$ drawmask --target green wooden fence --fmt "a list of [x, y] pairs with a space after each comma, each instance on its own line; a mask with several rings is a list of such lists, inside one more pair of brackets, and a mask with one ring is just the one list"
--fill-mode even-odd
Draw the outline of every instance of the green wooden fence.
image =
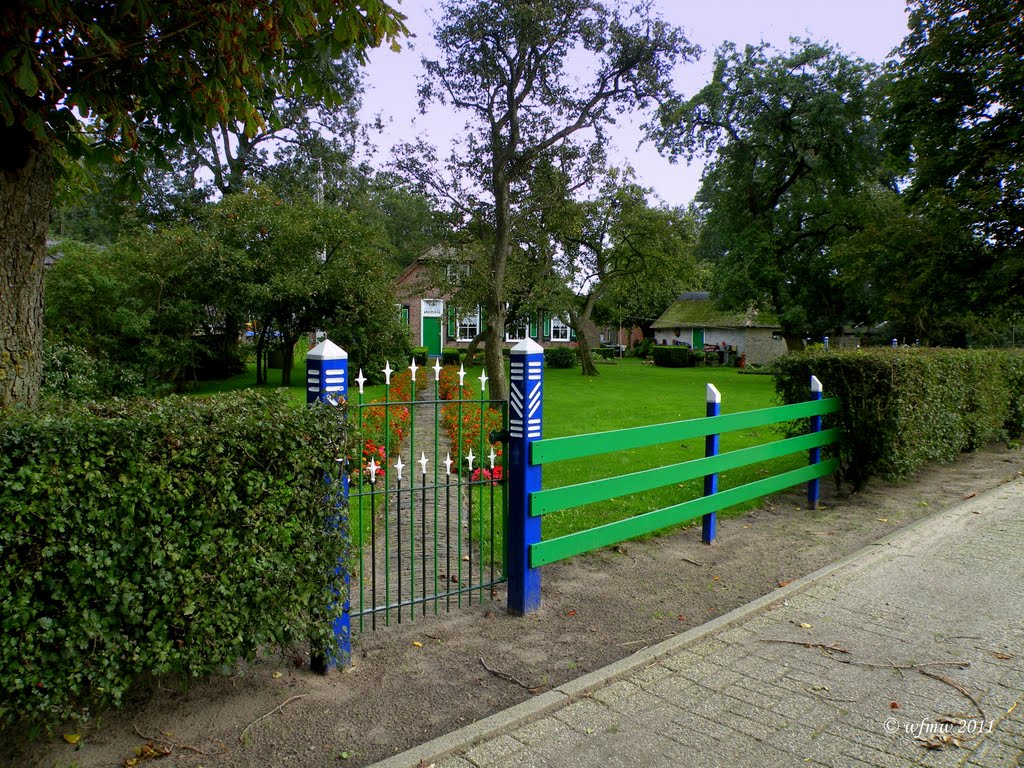
[[811, 451], [811, 462], [807, 466], [583, 531], [529, 544], [530, 568], [534, 568], [592, 550], [611, 545], [716, 512], [733, 505], [829, 475], [838, 469], [838, 459], [816, 461], [821, 448], [839, 441], [838, 429], [820, 430], [820, 417], [840, 410], [838, 398], [828, 398], [763, 409], [584, 435], [536, 440], [531, 446], [530, 460], [534, 466], [622, 451], [810, 418], [813, 430], [795, 437], [643, 471], [557, 488], [529, 493], [529, 514], [534, 517], [594, 502], [604, 501], [745, 467], [803, 451]]

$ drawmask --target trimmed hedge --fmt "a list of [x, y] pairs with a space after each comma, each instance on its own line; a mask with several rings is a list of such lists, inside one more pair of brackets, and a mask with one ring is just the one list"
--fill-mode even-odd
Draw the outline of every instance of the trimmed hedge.
[[840, 477], [859, 490], [872, 475], [891, 481], [906, 478], [930, 460], [950, 461], [959, 454], [1008, 437], [1019, 437], [1024, 431], [1024, 352], [1006, 350], [909, 349], [876, 348], [855, 350], [815, 351], [784, 356], [775, 362], [776, 390], [785, 403], [808, 400], [810, 375], [816, 375], [823, 384], [826, 396], [840, 397], [842, 410], [829, 419], [843, 430], [838, 454], [841, 461]]
[[691, 364], [690, 348], [679, 346], [652, 346], [651, 351], [655, 365], [663, 367], [668, 367], [675, 368], [686, 367]]
[[442, 365], [457, 365], [461, 362], [462, 356], [462, 351], [457, 348], [446, 348], [442, 350], [441, 357], [441, 361]]
[[429, 348], [425, 347], [416, 347], [411, 350], [411, 356], [413, 360], [415, 360], [418, 365], [423, 366], [427, 366]]
[[269, 646], [290, 647], [310, 639], [319, 648], [331, 648], [331, 590], [342, 588], [333, 573], [344, 532], [328, 533], [327, 518], [336, 513], [324, 478], [337, 476], [337, 459], [348, 451], [341, 407], [294, 408], [279, 394], [248, 391], [207, 398], [168, 398], [157, 401], [110, 401], [100, 404], [51, 403], [34, 412], [14, 412], [0, 420], [0, 731], [10, 726], [49, 726], [67, 718], [88, 716], [90, 708], [119, 703], [142, 674], [202, 676]]
[[553, 368], [569, 369], [574, 367], [578, 364], [579, 360], [576, 349], [563, 346], [544, 349], [544, 359], [546, 367]]

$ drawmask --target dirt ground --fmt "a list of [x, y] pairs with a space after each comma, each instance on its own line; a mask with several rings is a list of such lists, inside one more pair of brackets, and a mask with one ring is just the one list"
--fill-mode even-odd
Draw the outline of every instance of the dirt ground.
[[324, 677], [312, 673], [302, 657], [274, 657], [234, 668], [223, 677], [196, 682], [185, 690], [163, 680], [143, 685], [124, 711], [107, 713], [89, 725], [68, 730], [82, 737], [74, 747], [57, 738], [15, 758], [0, 747], [0, 762], [20, 766], [95, 768], [123, 767], [145, 743], [170, 754], [139, 763], [154, 768], [265, 768], [269, 766], [363, 766], [451, 731], [722, 614], [837, 559], [917, 519], [945, 509], [1007, 481], [1024, 470], [1024, 452], [994, 448], [925, 469], [912, 481], [897, 485], [874, 482], [858, 495], [837, 493], [831, 482], [822, 481], [824, 508], [812, 513], [802, 507], [802, 492], [774, 497], [763, 507], [739, 517], [720, 519], [716, 545], [702, 546], [697, 527], [595, 553], [543, 568], [543, 607], [537, 615], [518, 619], [505, 614], [503, 593], [494, 602], [356, 637], [353, 669]]

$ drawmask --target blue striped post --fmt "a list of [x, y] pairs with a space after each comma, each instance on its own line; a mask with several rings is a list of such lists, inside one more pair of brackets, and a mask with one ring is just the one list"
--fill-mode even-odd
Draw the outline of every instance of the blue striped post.
[[[820, 493], [820, 479], [816, 478], [808, 482], [808, 505], [813, 510], [818, 509]], [[823, 400], [823, 388], [819, 379], [812, 375], [810, 388], [811, 388], [811, 400]], [[820, 432], [822, 428], [822, 416], [818, 415], [811, 418], [811, 433]], [[821, 447], [810, 449], [809, 464], [813, 465], [820, 462]]]
[[825, 350], [828, 350], [830, 345], [830, 340], [829, 336], [824, 336], [823, 339], [823, 345]]
[[[326, 339], [307, 353], [307, 405], [320, 401], [338, 405], [338, 397], [348, 399], [348, 353], [329, 340]], [[351, 577], [345, 565], [345, 555], [349, 546], [346, 541], [334, 571], [344, 579], [346, 596], [341, 615], [334, 619], [333, 628], [339, 651], [338, 658], [331, 651], [326, 654], [311, 653], [311, 666], [314, 670], [324, 673], [338, 666], [348, 666], [351, 662], [351, 644], [350, 603], [347, 595]], [[343, 472], [341, 496], [336, 505], [340, 511], [346, 506], [348, 494], [348, 474]], [[347, 527], [347, 513], [342, 511], [339, 515], [329, 517], [328, 523], [336, 532], [339, 527]]]
[[[711, 417], [721, 415], [721, 394], [713, 384], [708, 383], [706, 387], [706, 416]], [[703, 516], [702, 521], [702, 543], [711, 544], [716, 536], [716, 513], [712, 512]], [[705, 457], [717, 456], [719, 452], [719, 434], [713, 434], [705, 436]], [[704, 476], [704, 496], [709, 496], [718, 492], [718, 477], [717, 473]]]
[[541, 489], [541, 466], [533, 464], [531, 458], [531, 444], [542, 437], [543, 372], [543, 348], [531, 339], [526, 339], [511, 349], [510, 356], [509, 479], [507, 491], [509, 495], [508, 556], [509, 563], [507, 609], [511, 614], [524, 615], [538, 611], [541, 603], [541, 577], [539, 569], [530, 566], [530, 546], [541, 541], [541, 517], [530, 515], [530, 494]]

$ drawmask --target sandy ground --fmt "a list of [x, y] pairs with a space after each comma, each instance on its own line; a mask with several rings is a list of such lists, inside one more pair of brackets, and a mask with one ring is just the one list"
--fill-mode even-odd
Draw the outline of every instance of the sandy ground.
[[139, 763], [154, 768], [265, 768], [269, 766], [363, 766], [472, 722], [726, 612], [861, 547], [921, 517], [938, 512], [1024, 472], [1024, 452], [990, 448], [950, 464], [930, 466], [911, 481], [897, 486], [874, 481], [862, 494], [845, 495], [823, 480], [823, 508], [813, 513], [802, 508], [802, 492], [774, 497], [768, 505], [739, 517], [719, 520], [719, 540], [711, 547], [700, 544], [698, 527], [578, 557], [543, 569], [543, 610], [525, 619], [507, 616], [502, 593], [491, 602], [357, 637], [354, 667], [325, 677], [310, 673], [306, 658], [272, 656], [254, 664], [239, 664], [229, 675], [193, 683], [187, 688], [166, 680], [141, 683], [134, 699], [121, 712], [109, 712], [86, 726], [72, 728], [82, 739], [73, 747], [58, 737], [17, 756], [0, 746], [0, 762], [6, 765], [72, 768], [110, 768], [126, 765], [147, 742], [161, 755]]

